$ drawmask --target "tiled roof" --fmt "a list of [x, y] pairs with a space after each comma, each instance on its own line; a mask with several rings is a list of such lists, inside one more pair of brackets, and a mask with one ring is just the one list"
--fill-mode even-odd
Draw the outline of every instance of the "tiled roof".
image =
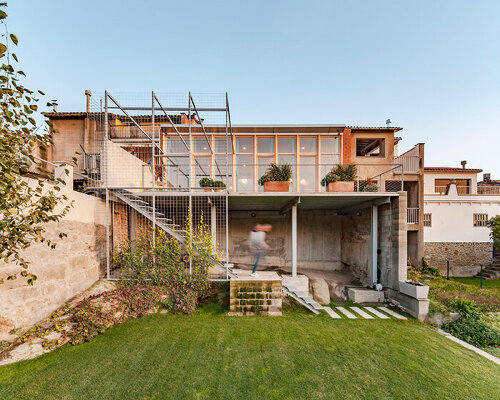
[[473, 172], [478, 173], [482, 172], [482, 169], [474, 169], [458, 167], [424, 167], [424, 173], [425, 171], [434, 172], [467, 172], [471, 173]]

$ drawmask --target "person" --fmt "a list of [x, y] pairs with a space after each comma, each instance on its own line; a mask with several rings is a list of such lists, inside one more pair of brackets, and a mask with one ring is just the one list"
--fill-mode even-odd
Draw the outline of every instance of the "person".
[[250, 232], [249, 239], [250, 249], [254, 255], [255, 261], [251, 275], [252, 277], [258, 276], [256, 271], [259, 263], [264, 256], [266, 251], [270, 250], [270, 246], [265, 242], [266, 232], [269, 232], [271, 229], [271, 225], [267, 225], [255, 224], [254, 229]]

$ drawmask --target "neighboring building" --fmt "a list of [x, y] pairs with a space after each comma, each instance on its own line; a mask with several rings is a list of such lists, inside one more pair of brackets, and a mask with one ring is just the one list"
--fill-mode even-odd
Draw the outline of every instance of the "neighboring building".
[[[382, 284], [391, 296], [403, 304], [407, 300], [399, 292], [399, 281], [406, 279], [407, 260], [417, 263], [423, 255], [423, 186], [424, 144], [419, 144], [403, 155], [397, 156], [398, 127], [364, 127], [340, 125], [231, 125], [228, 107], [202, 107], [198, 110], [186, 100], [187, 107], [164, 107], [160, 104], [148, 115], [147, 108], [129, 104], [125, 108], [110, 96], [102, 104], [113, 104], [113, 111], [77, 113], [47, 113], [54, 126], [54, 146], [48, 151], [53, 161], [69, 161], [75, 150], [82, 153], [75, 171], [89, 191], [106, 198], [110, 208], [109, 249], [114, 248], [127, 239], [133, 240], [139, 230], [152, 225], [183, 241], [184, 223], [189, 211], [195, 224], [203, 219], [211, 228], [214, 239], [225, 263], [250, 264], [253, 259], [247, 245], [248, 233], [256, 222], [271, 223], [274, 227], [268, 238], [272, 250], [262, 264], [291, 271], [293, 276], [312, 270], [349, 273], [358, 285]], [[265, 192], [258, 181], [271, 162], [291, 164], [292, 180], [288, 192]], [[355, 163], [357, 171], [353, 192], [329, 192], [320, 182], [333, 167]], [[203, 177], [223, 181], [227, 188], [220, 193], [199, 186]], [[212, 111], [225, 112], [225, 118], [219, 118], [214, 124], [207, 114]], [[108, 268], [108, 278], [113, 275], [111, 264]]]
[[425, 167], [424, 231], [425, 249], [425, 258], [433, 265], [445, 272], [449, 261], [452, 274], [458, 276], [471, 276], [477, 273], [481, 264], [485, 266], [491, 262], [493, 254], [493, 245], [486, 222], [490, 218], [500, 214], [500, 183], [491, 180], [488, 173], [482, 181], [478, 182], [477, 175], [483, 170], [466, 168], [465, 162], [462, 162], [462, 168], [438, 167]]

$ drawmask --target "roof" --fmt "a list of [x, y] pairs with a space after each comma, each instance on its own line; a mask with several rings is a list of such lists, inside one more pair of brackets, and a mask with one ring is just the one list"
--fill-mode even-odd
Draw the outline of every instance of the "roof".
[[[86, 112], [48, 112], [44, 114], [44, 115], [52, 120], [69, 119], [83, 119], [89, 116], [97, 117], [97, 116], [101, 117], [105, 116], [103, 112], [88, 113]], [[136, 121], [141, 122], [151, 120], [151, 115], [131, 115]], [[124, 115], [112, 113], [108, 113], [108, 118], [111, 119], [128, 120], [128, 117]], [[160, 122], [168, 122], [168, 118], [163, 114], [158, 114], [160, 115], [155, 115], [155, 121]], [[172, 120], [175, 124], [179, 124], [181, 121], [181, 115], [169, 115]]]
[[474, 173], [478, 173], [482, 172], [482, 169], [474, 169], [458, 167], [424, 167], [424, 172], [459, 172]]
[[396, 132], [401, 130], [404, 128], [400, 127], [394, 127], [390, 126], [380, 127], [357, 126], [346, 126], [346, 128], [348, 128], [352, 130], [373, 130], [388, 131], [392, 131]]

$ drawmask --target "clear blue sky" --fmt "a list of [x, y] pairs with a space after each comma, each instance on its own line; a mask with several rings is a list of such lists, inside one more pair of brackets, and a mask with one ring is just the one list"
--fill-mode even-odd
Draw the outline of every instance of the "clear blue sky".
[[50, 99], [58, 99], [61, 111], [83, 111], [85, 107], [84, 91], [179, 92], [229, 92], [233, 123], [344, 123], [348, 125], [384, 125], [387, 117], [402, 128], [403, 150], [416, 143], [426, 142], [426, 166], [458, 166], [461, 159], [468, 159], [468, 166], [482, 168], [500, 180], [500, 1], [331, 1], [144, 1], [9, 0], [9, 30], [19, 36], [20, 65], [28, 76], [26, 83], [30, 88], [42, 88]]

